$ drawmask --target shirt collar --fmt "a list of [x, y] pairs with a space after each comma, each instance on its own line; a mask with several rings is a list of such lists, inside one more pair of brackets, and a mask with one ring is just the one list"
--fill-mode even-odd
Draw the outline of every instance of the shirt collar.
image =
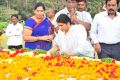
[[15, 26], [19, 24], [17, 23], [14, 25], [12, 22], [11, 24]]
[[[105, 16], [108, 16], [108, 12], [106, 10], [105, 12]], [[118, 12], [116, 10], [116, 15], [114, 16], [118, 16]]]
[[66, 6], [64, 9], [66, 12], [66, 14], [69, 14], [69, 12]]

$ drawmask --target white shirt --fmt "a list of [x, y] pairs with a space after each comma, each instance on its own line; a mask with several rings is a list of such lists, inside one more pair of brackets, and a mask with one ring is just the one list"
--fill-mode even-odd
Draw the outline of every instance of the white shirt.
[[6, 31], [6, 36], [8, 36], [8, 38], [7, 45], [11, 46], [15, 46], [22, 45], [22, 39], [23, 41], [22, 37], [23, 27], [20, 23], [18, 23], [15, 25], [11, 23], [11, 24], [8, 25]]
[[75, 52], [79, 52], [84, 55], [86, 56], [93, 57], [94, 50], [93, 49], [90, 43], [88, 42], [87, 41], [87, 34], [85, 28], [81, 25], [72, 25], [68, 32], [66, 34], [59, 30], [58, 35], [55, 37], [54, 41], [54, 45], [55, 43], [58, 47], [59, 45], [60, 51], [60, 52], [65, 51]]
[[[76, 14], [78, 19], [86, 22], [91, 23], [92, 21], [91, 15], [87, 12], [83, 11], [84, 12], [76, 11]], [[52, 23], [56, 26], [55, 27], [57, 26], [57, 21], [56, 23], [57, 17], [61, 14], [65, 14], [69, 16], [70, 16], [69, 13], [68, 9], [65, 7], [65, 8], [56, 13], [56, 14], [53, 21], [55, 21]]]
[[90, 35], [94, 43], [98, 43], [98, 42], [102, 43], [111, 44], [115, 44], [119, 42], [120, 42], [120, 13], [117, 12], [116, 16], [112, 19], [109, 17], [107, 11], [103, 11], [105, 12], [101, 12], [96, 15], [95, 16], [94, 20], [93, 21], [90, 33]]
[[91, 24], [92, 22], [92, 18], [89, 12], [84, 11], [80, 12], [79, 10], [78, 17], [80, 20]]

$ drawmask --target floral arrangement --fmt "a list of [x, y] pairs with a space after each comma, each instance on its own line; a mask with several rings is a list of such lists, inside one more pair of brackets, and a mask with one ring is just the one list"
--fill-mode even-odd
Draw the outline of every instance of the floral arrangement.
[[[39, 55], [35, 55], [33, 51], [31, 52], [27, 52], [27, 55], [24, 55], [24, 56], [17, 54], [20, 53], [20, 54], [26, 54], [26, 52], [23, 51], [23, 53], [22, 52], [22, 50], [21, 49], [21, 53], [19, 52], [16, 54], [18, 55], [11, 56], [10, 52], [12, 51], [1, 51], [0, 54], [0, 80], [120, 80], [120, 65], [115, 63], [115, 61], [111, 63], [105, 62], [103, 62], [96, 60], [86, 58], [82, 58], [76, 57], [77, 58], [67, 57], [63, 57], [59, 55], [53, 56], [55, 55], [46, 56], [44, 57]], [[14, 51], [12, 54], [15, 54], [17, 51]], [[30, 55], [32, 52], [33, 56], [30, 56]]]

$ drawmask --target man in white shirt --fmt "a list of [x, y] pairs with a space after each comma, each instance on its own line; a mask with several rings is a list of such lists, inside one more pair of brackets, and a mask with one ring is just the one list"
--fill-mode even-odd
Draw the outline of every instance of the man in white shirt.
[[85, 11], [85, 9], [87, 5], [87, 1], [85, 0], [76, 0], [77, 2], [77, 10], [79, 11], [80, 15], [79, 16], [80, 20], [84, 22], [85, 24], [89, 24], [91, 27], [92, 18], [89, 12]]
[[89, 31], [91, 27], [92, 19], [92, 18], [89, 12], [85, 11], [85, 9], [87, 5], [87, 1], [85, 0], [76, 0], [77, 2], [77, 10], [78, 10], [80, 15], [79, 16], [80, 20], [84, 23], [82, 24], [86, 24], [90, 26], [86, 26], [87, 30], [88, 39], [90, 42]]
[[82, 20], [80, 16], [81, 16], [81, 12], [80, 14], [78, 10], [77, 12], [77, 2], [76, 1], [78, 0], [66, 0], [66, 7], [58, 12], [56, 14], [54, 20], [54, 24], [57, 28], [57, 24], [56, 21], [57, 17], [61, 14], [65, 14], [69, 16], [71, 19], [73, 24], [79, 24], [83, 25], [86, 29], [87, 30], [89, 31], [90, 29], [90, 24]]
[[51, 49], [47, 52], [51, 53], [55, 51], [59, 51], [61, 55], [62, 54], [75, 55], [85, 56], [93, 58], [94, 56], [94, 50], [92, 46], [88, 41], [87, 43], [87, 34], [85, 28], [81, 25], [72, 25], [71, 19], [65, 14], [60, 14], [57, 19], [58, 26], [60, 30], [54, 40], [53, 46], [52, 49]]
[[13, 49], [11, 48], [20, 49], [22, 48], [22, 38], [23, 26], [17, 21], [19, 21], [18, 17], [19, 16], [15, 14], [11, 16], [11, 19], [12, 23], [11, 23], [7, 26], [6, 33], [7, 38], [8, 36], [7, 46], [8, 44], [8, 49]]
[[117, 60], [120, 60], [120, 13], [117, 12], [117, 8], [119, 1], [117, 0], [106, 0], [106, 9], [108, 10], [99, 13], [95, 15], [92, 25], [90, 33], [90, 35], [93, 41], [95, 48], [96, 52], [97, 51], [99, 58], [104, 58], [108, 57], [113, 58]]

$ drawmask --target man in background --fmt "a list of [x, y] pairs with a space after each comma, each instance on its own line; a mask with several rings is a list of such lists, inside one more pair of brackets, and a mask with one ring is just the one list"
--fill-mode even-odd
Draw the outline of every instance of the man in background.
[[87, 38], [89, 42], [90, 40], [89, 31], [91, 28], [92, 18], [89, 12], [85, 11], [87, 5], [87, 1], [85, 0], [76, 0], [77, 2], [77, 9], [79, 12], [79, 17], [82, 23], [86, 29], [87, 30], [87, 34], [88, 38]]
[[55, 26], [57, 26], [56, 20], [59, 15], [61, 14], [65, 14], [69, 16], [72, 22], [72, 24], [79, 24], [84, 26], [86, 30], [90, 31], [88, 30], [90, 30], [90, 24], [85, 22], [82, 20], [81, 19], [80, 15], [81, 15], [79, 11], [77, 11], [77, 0], [66, 0], [66, 7], [58, 12], [56, 14], [54, 20], [55, 22]]
[[76, 0], [77, 2], [77, 10], [79, 11], [80, 15], [79, 14], [80, 19], [83, 23], [85, 26], [85, 24], [90, 26], [87, 27], [86, 25], [86, 30], [87, 28], [90, 29], [92, 20], [91, 16], [89, 12], [85, 11], [87, 5], [87, 1], [85, 0]]
[[11, 23], [7, 26], [6, 33], [7, 38], [8, 36], [7, 46], [8, 44], [8, 49], [13, 49], [11, 48], [20, 49], [22, 48], [22, 39], [23, 41], [22, 37], [23, 27], [19, 22], [19, 20], [18, 15], [14, 14], [11, 16]]
[[49, 8], [47, 11], [47, 15], [53, 25], [54, 23], [54, 21], [53, 20], [55, 16], [56, 12], [57, 11], [52, 8]]

